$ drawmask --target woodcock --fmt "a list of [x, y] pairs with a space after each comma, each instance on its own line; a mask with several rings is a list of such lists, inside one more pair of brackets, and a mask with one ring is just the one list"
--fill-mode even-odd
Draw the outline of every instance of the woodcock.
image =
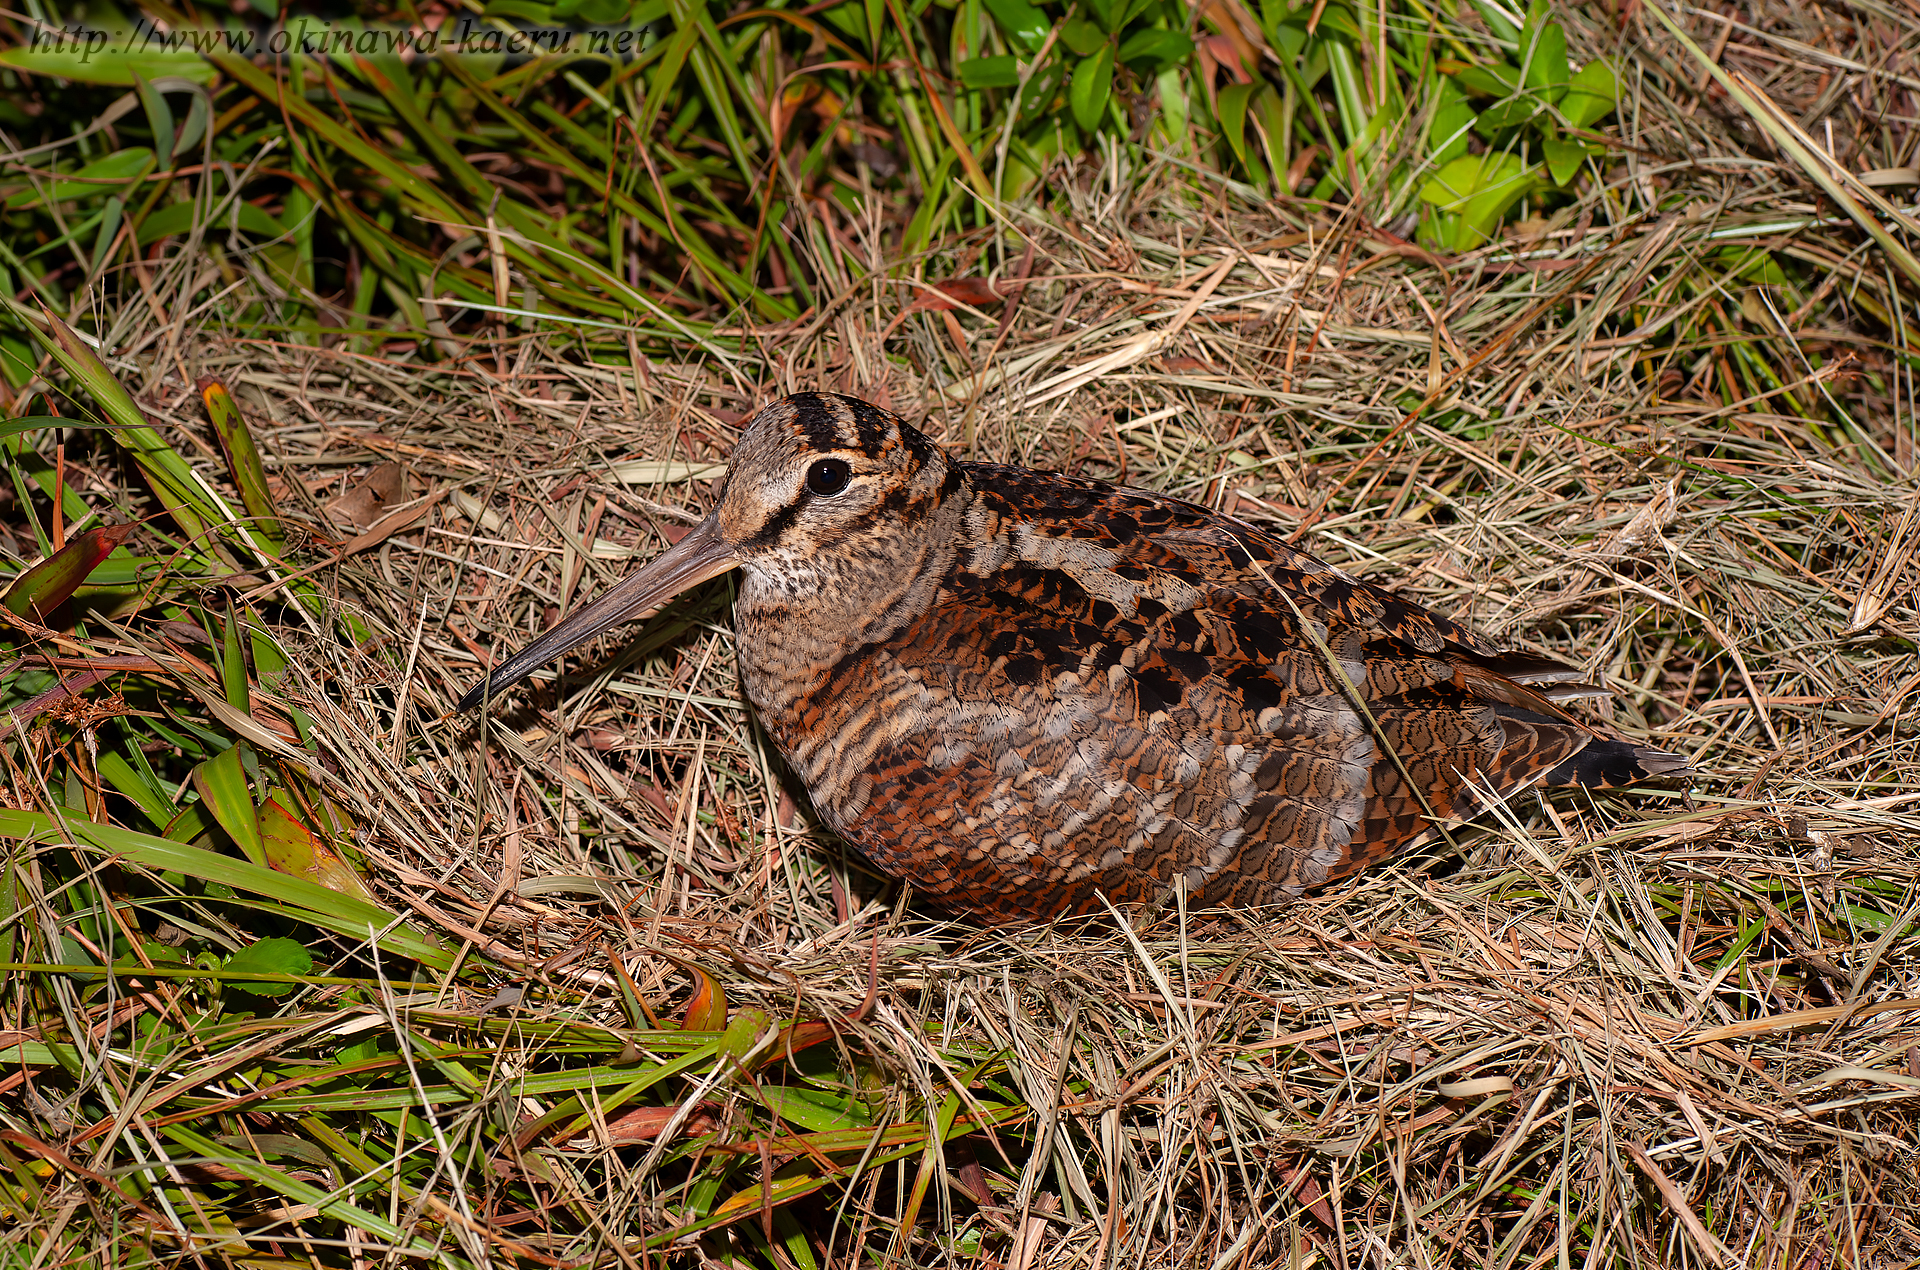
[[848, 397], [803, 392], [766, 407], [742, 432], [716, 509], [672, 548], [504, 663], [459, 703], [464, 710], [619, 623], [648, 613], [696, 584], [738, 567], [737, 644], [745, 693], [826, 823], [882, 867], [939, 902], [996, 920], [1041, 918], [1163, 898], [1182, 880], [1192, 904], [1269, 905], [1357, 871], [1530, 785], [1609, 785], [1689, 774], [1686, 761], [1575, 720], [1556, 701], [1599, 692], [1562, 664], [1504, 652], [1481, 634], [1319, 561], [1246, 524], [1185, 501], [1094, 480], [955, 458], [891, 412]]

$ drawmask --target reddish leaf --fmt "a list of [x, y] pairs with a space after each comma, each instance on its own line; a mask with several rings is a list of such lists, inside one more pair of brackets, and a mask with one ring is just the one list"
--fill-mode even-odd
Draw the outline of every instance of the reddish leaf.
[[696, 978], [696, 990], [686, 1009], [682, 1024], [683, 1030], [702, 1032], [722, 1031], [727, 1025], [728, 1003], [724, 989], [716, 979], [698, 966], [675, 959], [675, 963]]
[[1020, 282], [1011, 282], [998, 285], [984, 278], [964, 277], [946, 279], [934, 284], [931, 290], [920, 291], [908, 307], [907, 312], [956, 310], [961, 304], [976, 307], [998, 303], [1020, 286]]
[[9, 723], [0, 728], [0, 741], [5, 740], [41, 714], [69, 701], [77, 701], [81, 693], [115, 673], [113, 669], [99, 669], [66, 677], [53, 687], [18, 705], [9, 708], [7, 712]]
[[18, 616], [31, 616], [42, 623], [73, 595], [99, 565], [130, 536], [136, 526], [131, 523], [98, 527], [82, 534], [59, 551], [22, 573], [0, 598], [0, 605]]
[[266, 864], [276, 870], [308, 879], [335, 891], [375, 903], [374, 897], [356, 871], [298, 820], [276, 793], [260, 808], [259, 821]]
[[[609, 1143], [617, 1143], [653, 1140], [661, 1134], [681, 1109], [676, 1106], [636, 1108], [619, 1114], [606, 1122]], [[720, 1103], [703, 1100], [688, 1114], [678, 1131], [685, 1136], [697, 1136], [711, 1132], [718, 1127], [717, 1113], [724, 1109]]]
[[836, 1034], [833, 1027], [823, 1020], [807, 1020], [788, 1025], [777, 1040], [762, 1053], [754, 1067], [759, 1068], [783, 1061], [799, 1051], [829, 1040]]
[[698, 965], [656, 949], [654, 954], [670, 962], [691, 976], [695, 981], [695, 992], [685, 1008], [681, 1028], [686, 1031], [713, 1032], [723, 1031], [727, 1026], [729, 1006], [724, 988], [717, 980]]
[[1298, 1169], [1282, 1164], [1280, 1171], [1289, 1188], [1306, 1210], [1331, 1230], [1335, 1227], [1333, 1213], [1321, 1188], [1316, 1179], [1304, 1169]]
[[365, 478], [344, 494], [330, 501], [325, 509], [337, 527], [363, 533], [373, 526], [397, 504], [407, 500], [410, 481], [407, 466], [397, 462], [387, 462], [374, 467]]

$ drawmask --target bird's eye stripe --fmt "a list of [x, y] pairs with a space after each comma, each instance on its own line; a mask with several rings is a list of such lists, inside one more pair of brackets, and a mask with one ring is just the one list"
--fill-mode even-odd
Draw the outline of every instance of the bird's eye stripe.
[[802, 505], [798, 502], [792, 502], [778, 508], [760, 527], [746, 538], [745, 545], [758, 548], [771, 546], [778, 542], [792, 525]]

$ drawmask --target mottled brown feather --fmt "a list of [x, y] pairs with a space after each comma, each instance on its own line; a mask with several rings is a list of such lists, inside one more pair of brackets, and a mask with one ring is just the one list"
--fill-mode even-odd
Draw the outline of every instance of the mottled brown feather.
[[[1245, 524], [1178, 499], [1020, 467], [957, 461], [894, 415], [848, 398], [803, 393], [766, 408], [744, 431], [712, 524], [745, 573], [736, 614], [744, 689], [827, 823], [880, 865], [940, 902], [995, 919], [1042, 917], [1160, 899], [1183, 880], [1194, 903], [1271, 904], [1359, 870], [1509, 794], [1544, 781], [1600, 783], [1686, 773], [1684, 761], [1582, 724], [1532, 684], [1557, 685], [1577, 676], [1552, 662], [1508, 654], [1481, 634], [1323, 563]], [[805, 472], [825, 455], [849, 464], [850, 488], [831, 499], [808, 494]]]

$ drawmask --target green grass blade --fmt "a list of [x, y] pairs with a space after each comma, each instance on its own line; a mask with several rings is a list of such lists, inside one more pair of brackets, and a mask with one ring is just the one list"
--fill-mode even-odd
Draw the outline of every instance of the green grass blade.
[[45, 814], [0, 808], [0, 838], [38, 842], [76, 841], [155, 872], [170, 871], [262, 895], [283, 905], [289, 916], [352, 938], [364, 939], [379, 931], [381, 948], [444, 971], [452, 966], [452, 955], [436, 942], [403, 924], [395, 927], [395, 913], [340, 894], [314, 882], [278, 873], [271, 868], [122, 828], [65, 818], [59, 822]]

